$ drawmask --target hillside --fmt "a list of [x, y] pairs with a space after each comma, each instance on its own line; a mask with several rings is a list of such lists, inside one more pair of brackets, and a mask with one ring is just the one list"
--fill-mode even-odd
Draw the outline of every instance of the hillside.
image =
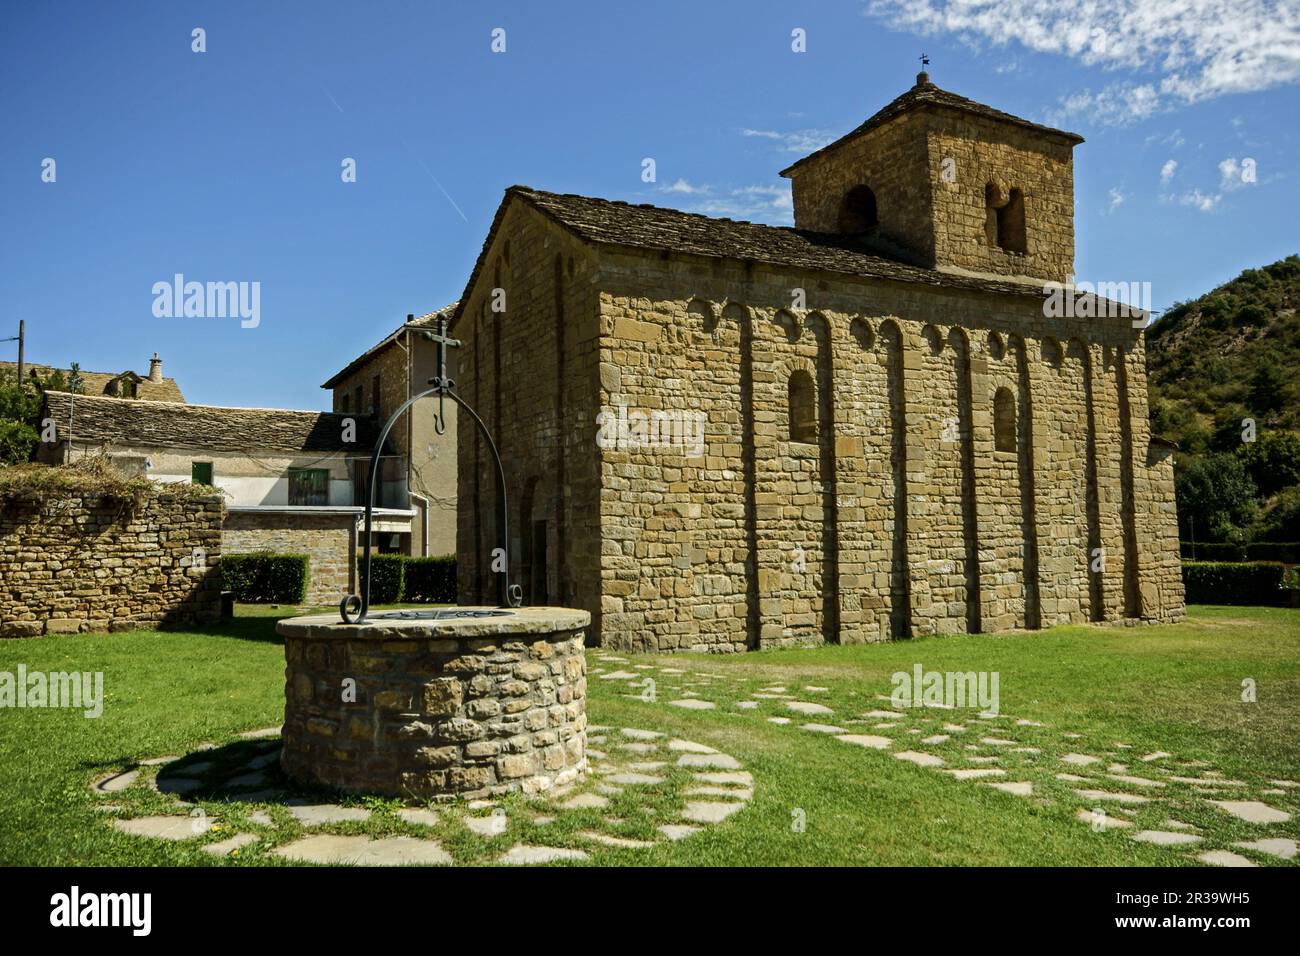
[[[1190, 530], [1184, 518], [1207, 496], [1234, 514], [1204, 515], [1195, 526], [1198, 540], [1270, 537], [1294, 534], [1292, 510], [1300, 511], [1300, 384], [1295, 371], [1300, 368], [1300, 256], [1293, 255], [1260, 269], [1250, 269], [1193, 301], [1177, 304], [1148, 330], [1147, 355], [1153, 432], [1178, 442], [1179, 511], [1185, 534]], [[1243, 423], [1247, 418], [1255, 423], [1255, 441], [1243, 440]], [[1233, 498], [1241, 507], [1229, 508]]]

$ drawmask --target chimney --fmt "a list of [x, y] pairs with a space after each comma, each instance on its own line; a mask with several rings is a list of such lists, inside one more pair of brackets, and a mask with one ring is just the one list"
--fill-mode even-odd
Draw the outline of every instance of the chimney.
[[162, 383], [163, 379], [162, 372], [162, 362], [156, 351], [150, 361], [150, 366], [148, 378], [151, 383], [158, 384]]

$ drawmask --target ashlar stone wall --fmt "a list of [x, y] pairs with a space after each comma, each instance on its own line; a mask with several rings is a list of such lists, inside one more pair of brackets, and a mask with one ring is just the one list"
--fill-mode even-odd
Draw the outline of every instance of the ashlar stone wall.
[[[600, 450], [605, 553], [602, 565], [603, 643], [638, 650], [730, 650], [813, 641], [863, 641], [911, 635], [1040, 627], [1080, 621], [1176, 620], [1183, 615], [1170, 458], [1149, 440], [1142, 333], [1127, 319], [1048, 319], [1039, 296], [988, 293], [873, 280], [829, 279], [752, 266], [606, 255], [601, 321], [602, 402], [646, 408], [688, 408], [706, 414], [707, 447], [702, 457], [662, 448], [638, 451]], [[818, 441], [791, 442], [787, 384], [796, 368], [812, 372], [818, 393]], [[997, 450], [993, 398], [1004, 388], [1014, 405], [1009, 450]], [[806, 289], [809, 310], [788, 308], [794, 287]]]
[[[837, 275], [674, 253], [584, 247], [528, 206], [507, 205], [459, 326], [464, 389], [497, 436], [511, 484], [511, 563], [534, 594], [592, 611], [592, 633], [601, 644], [633, 650], [729, 651], [823, 641], [874, 641], [914, 635], [1046, 627], [1057, 623], [1167, 621], [1183, 616], [1171, 459], [1148, 435], [1143, 334], [1126, 318], [1048, 318], [1037, 286], [999, 291]], [[494, 601], [488, 562], [496, 541], [495, 476], [485, 451], [463, 417], [459, 435], [461, 593], [466, 603]], [[603, 447], [596, 442], [598, 413], [620, 409], [700, 414], [705, 422], [703, 454], [683, 447]], [[790, 425], [790, 380], [798, 372], [813, 382], [816, 432], [795, 441]], [[546, 591], [527, 570], [543, 562], [529, 530], [546, 521]], [[504, 288], [510, 308], [498, 315], [488, 305], [493, 288]], [[996, 440], [995, 402], [1004, 389], [1004, 442]], [[794, 289], [804, 291], [804, 308], [793, 308]]]
[[[505, 465], [509, 505], [511, 567], [529, 605], [546, 604], [580, 608], [592, 614], [593, 631], [598, 630], [601, 610], [600, 569], [603, 551], [618, 529], [601, 526], [600, 475], [596, 441], [599, 392], [596, 268], [591, 251], [522, 203], [510, 205], [453, 334], [464, 343], [458, 350], [459, 389], [491, 431]], [[468, 414], [459, 416], [457, 431], [458, 501], [458, 593], [462, 604], [491, 604], [497, 601], [493, 551], [501, 546], [497, 499], [497, 473], [485, 441]]]

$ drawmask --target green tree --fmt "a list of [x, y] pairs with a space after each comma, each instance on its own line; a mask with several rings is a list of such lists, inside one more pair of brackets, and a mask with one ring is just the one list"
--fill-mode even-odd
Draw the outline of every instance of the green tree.
[[1293, 486], [1283, 490], [1278, 496], [1272, 507], [1264, 514], [1259, 525], [1260, 536], [1265, 540], [1287, 542], [1300, 541], [1300, 486]]
[[1249, 406], [1258, 413], [1266, 413], [1278, 410], [1283, 405], [1285, 380], [1283, 373], [1277, 362], [1270, 358], [1260, 362], [1251, 377], [1249, 392]]
[[0, 463], [17, 463], [29, 461], [40, 437], [40, 413], [46, 391], [76, 390], [80, 393], [84, 388], [77, 363], [71, 363], [71, 379], [65, 377], [61, 371], [56, 369], [43, 376], [32, 368], [28, 381], [22, 384], [7, 380], [0, 383]]
[[29, 387], [20, 388], [15, 382], [5, 381], [0, 387], [0, 463], [15, 463], [28, 461], [39, 437], [37, 429], [42, 393], [37, 389]]
[[1180, 532], [1184, 538], [1214, 541], [1237, 540], [1244, 537], [1244, 531], [1253, 521], [1257, 512], [1256, 487], [1240, 458], [1232, 454], [1218, 453], [1194, 461], [1176, 477], [1176, 487]]
[[1262, 496], [1272, 496], [1283, 489], [1300, 483], [1300, 436], [1292, 432], [1269, 429], [1259, 434], [1256, 441], [1239, 445], [1237, 452]]

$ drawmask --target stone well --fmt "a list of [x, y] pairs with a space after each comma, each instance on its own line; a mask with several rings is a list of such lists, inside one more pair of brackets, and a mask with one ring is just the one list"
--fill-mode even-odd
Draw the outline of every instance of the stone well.
[[459, 608], [371, 613], [364, 624], [342, 624], [334, 614], [300, 617], [277, 623], [286, 648], [286, 698], [281, 765], [290, 777], [347, 791], [424, 800], [487, 796], [514, 790], [538, 792], [575, 779], [587, 770], [584, 637], [591, 618], [587, 611], [544, 607], [511, 609]]

